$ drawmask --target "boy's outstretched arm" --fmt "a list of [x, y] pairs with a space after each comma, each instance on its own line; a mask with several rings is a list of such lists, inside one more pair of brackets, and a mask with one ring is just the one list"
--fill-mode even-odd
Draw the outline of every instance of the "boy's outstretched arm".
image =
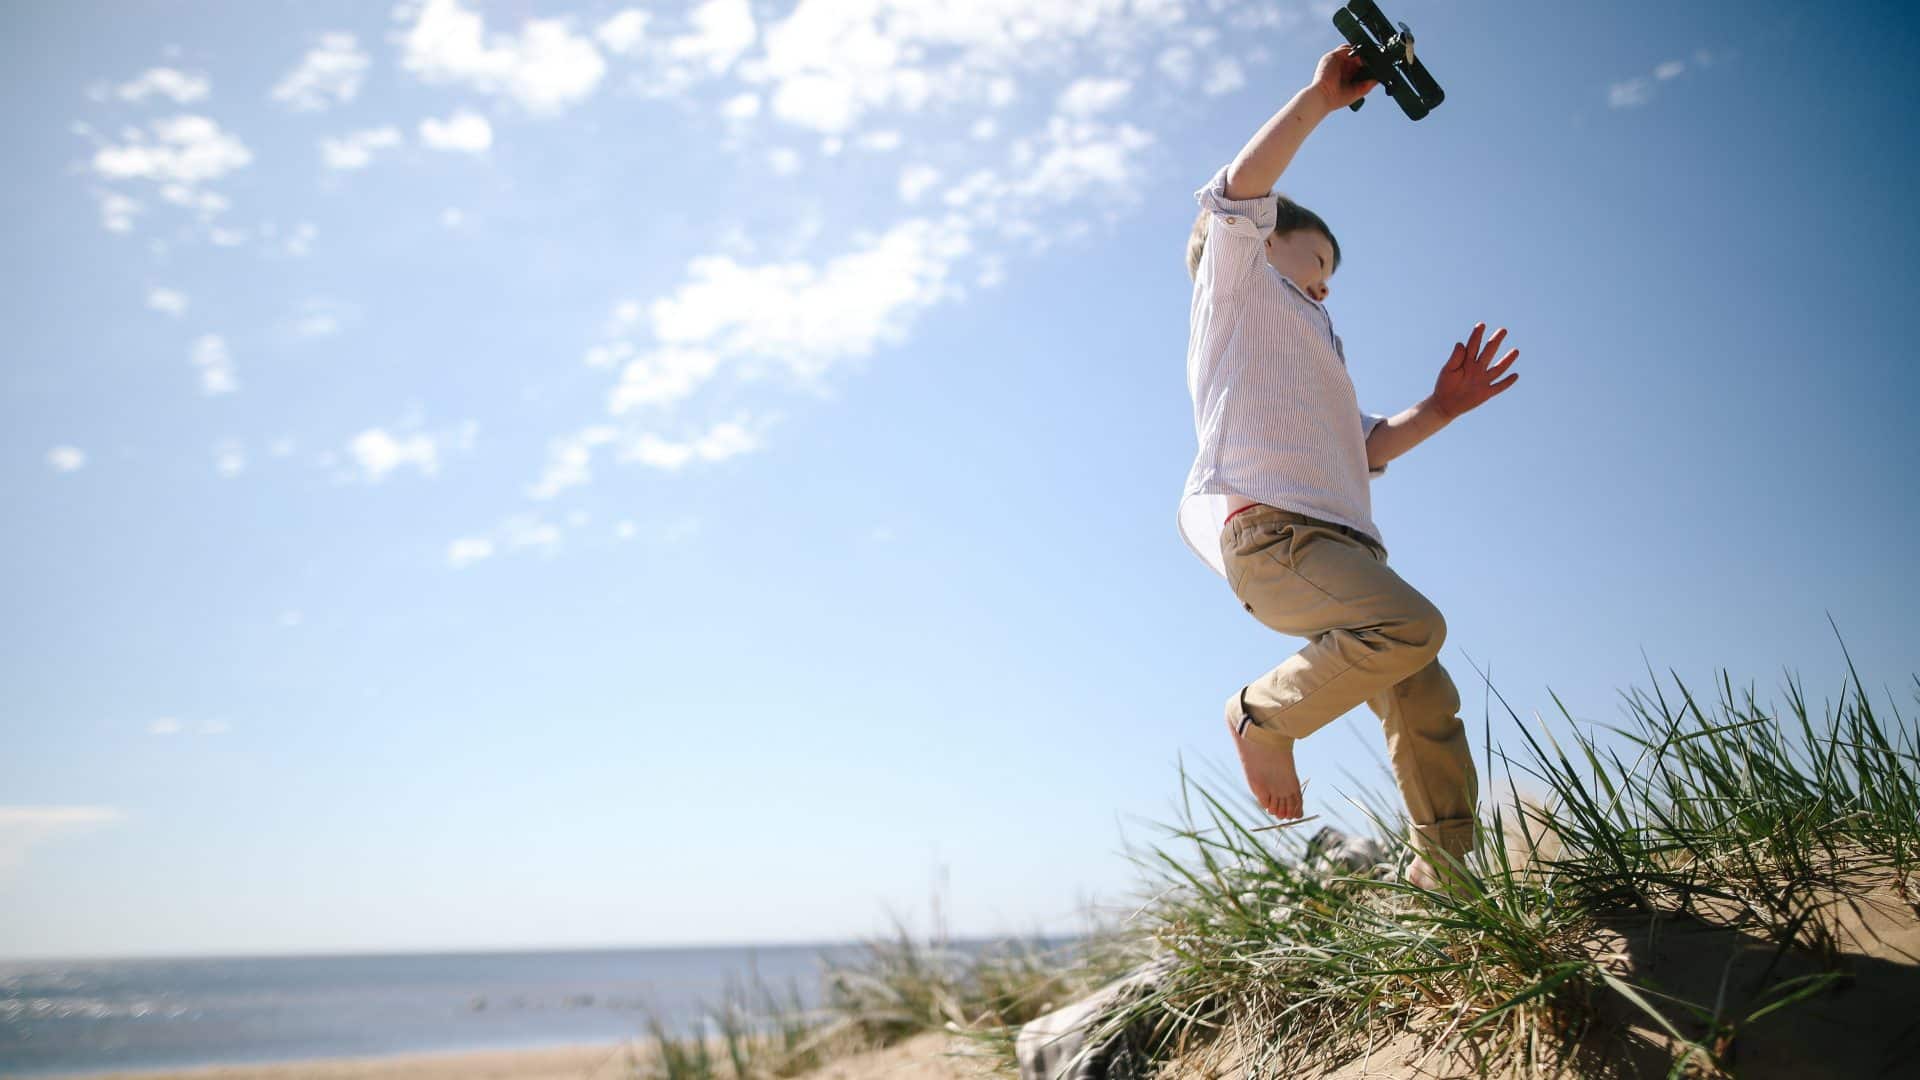
[[1231, 200], [1262, 198], [1269, 193], [1309, 133], [1328, 115], [1363, 97], [1378, 84], [1364, 76], [1365, 64], [1353, 54], [1351, 44], [1343, 44], [1325, 54], [1319, 61], [1312, 84], [1298, 92], [1260, 129], [1235, 158], [1229, 168], [1226, 181], [1226, 197]]
[[1518, 354], [1518, 349], [1511, 349], [1496, 363], [1492, 362], [1506, 336], [1507, 328], [1501, 328], [1482, 345], [1485, 322], [1475, 326], [1466, 344], [1456, 342], [1447, 364], [1437, 378], [1433, 395], [1373, 428], [1365, 444], [1369, 469], [1377, 469], [1414, 447], [1467, 411], [1477, 407], [1518, 381], [1518, 373], [1506, 373]]

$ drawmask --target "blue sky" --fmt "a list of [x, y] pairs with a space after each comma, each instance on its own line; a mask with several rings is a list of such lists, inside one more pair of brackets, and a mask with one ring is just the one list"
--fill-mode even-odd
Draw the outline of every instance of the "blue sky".
[[[1174, 507], [1195, 446], [1184, 374], [1192, 196], [1339, 43], [1325, 4], [1043, 2], [577, 5], [437, 0], [423, 5], [29, 5], [3, 15], [7, 338], [0, 459], [8, 496], [0, 772], [0, 956], [277, 953], [825, 940], [930, 923], [930, 891], [957, 934], [1074, 930], [1083, 903], [1123, 906], [1141, 882], [1124, 853], [1173, 817], [1179, 759], [1234, 793], [1219, 704], [1302, 644], [1259, 626], [1177, 538]], [[1416, 125], [1381, 96], [1320, 126], [1279, 186], [1330, 220], [1346, 256], [1329, 301], [1364, 409], [1391, 414], [1417, 403], [1474, 321], [1509, 327], [1519, 383], [1400, 459], [1371, 488], [1393, 566], [1449, 617], [1443, 654], [1477, 733], [1488, 695], [1477, 668], [1519, 713], [1620, 722], [1624, 692], [1670, 670], [1708, 696], [1716, 670], [1779, 704], [1790, 672], [1816, 704], [1836, 697], [1846, 670], [1830, 614], [1877, 701], [1914, 708], [1911, 298], [1916, 137], [1901, 72], [1868, 64], [1862, 42], [1910, 55], [1917, 35], [1900, 8], [1395, 2], [1448, 100]], [[1340, 814], [1339, 790], [1381, 783], [1379, 725], [1363, 707], [1300, 748], [1311, 813]], [[1492, 739], [1518, 743], [1495, 701]]]

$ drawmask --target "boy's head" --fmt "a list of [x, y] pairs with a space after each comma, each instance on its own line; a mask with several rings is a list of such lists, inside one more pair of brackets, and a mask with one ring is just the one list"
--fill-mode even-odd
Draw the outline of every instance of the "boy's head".
[[[1323, 302], [1331, 291], [1328, 282], [1340, 263], [1340, 247], [1322, 218], [1281, 194], [1277, 199], [1277, 214], [1275, 227], [1265, 240], [1265, 251], [1268, 263], [1317, 301]], [[1196, 276], [1206, 241], [1208, 211], [1202, 210], [1196, 220], [1188, 247], [1187, 258], [1190, 277]]]

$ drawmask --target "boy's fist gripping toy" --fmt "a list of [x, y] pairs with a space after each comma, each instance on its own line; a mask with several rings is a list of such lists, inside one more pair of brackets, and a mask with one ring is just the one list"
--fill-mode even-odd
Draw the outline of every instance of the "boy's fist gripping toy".
[[[1399, 23], [1397, 32], [1372, 0], [1349, 0], [1344, 7], [1334, 11], [1332, 21], [1352, 46], [1353, 53], [1361, 58], [1366, 67], [1367, 77], [1377, 81], [1400, 106], [1411, 120], [1419, 121], [1443, 100], [1445, 94], [1415, 55], [1413, 35], [1405, 22]], [[1356, 111], [1365, 103], [1362, 97], [1349, 106]]]

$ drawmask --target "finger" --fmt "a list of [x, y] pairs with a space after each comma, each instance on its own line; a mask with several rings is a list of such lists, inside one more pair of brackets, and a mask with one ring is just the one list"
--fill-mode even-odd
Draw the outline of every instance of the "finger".
[[1464, 361], [1466, 354], [1466, 347], [1461, 343], [1456, 341], [1446, 367], [1447, 371], [1456, 372], [1464, 369]]
[[1507, 329], [1502, 327], [1492, 337], [1488, 339], [1484, 348], [1480, 353], [1476, 354], [1476, 363], [1483, 368], [1498, 352], [1499, 347], [1507, 333]]
[[1490, 395], [1499, 393], [1517, 381], [1519, 377], [1519, 373], [1513, 373], [1503, 380], [1497, 383], [1492, 385]]
[[1488, 378], [1497, 378], [1518, 357], [1518, 349], [1511, 350], [1498, 363], [1487, 369]]
[[1485, 328], [1484, 322], [1476, 324], [1465, 347], [1469, 356], [1475, 356], [1479, 354], [1481, 341]]

